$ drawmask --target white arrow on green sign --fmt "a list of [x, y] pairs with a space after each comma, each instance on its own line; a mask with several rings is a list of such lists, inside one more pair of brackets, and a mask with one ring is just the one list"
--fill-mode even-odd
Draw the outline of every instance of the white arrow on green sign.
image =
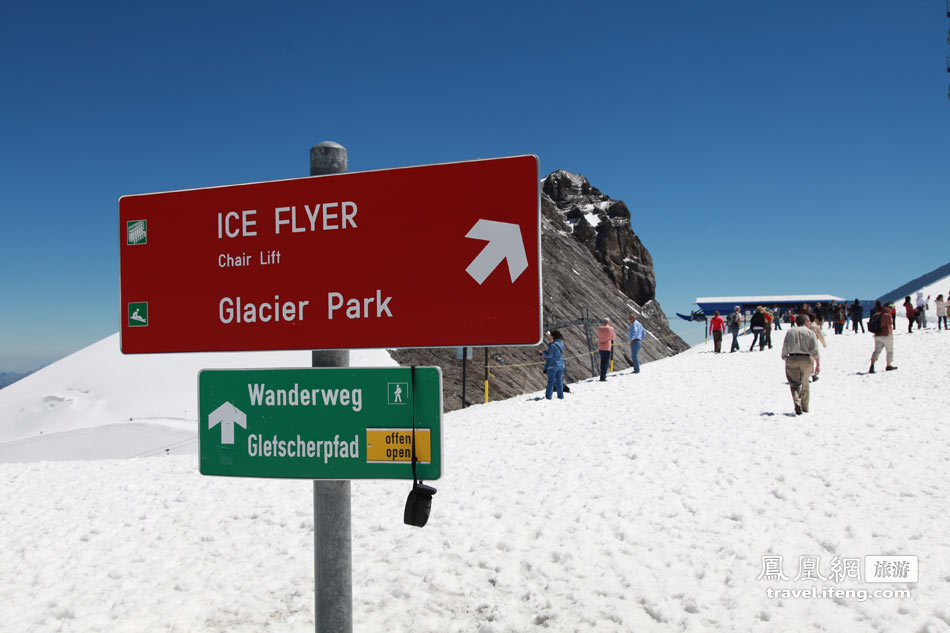
[[220, 424], [221, 432], [221, 444], [234, 444], [234, 424], [246, 429], [246, 415], [229, 402], [226, 402], [210, 413], [208, 420], [208, 428], [211, 429]]
[[200, 471], [204, 475], [321, 479], [412, 479], [412, 458], [415, 453], [418, 479], [437, 480], [441, 474], [442, 379], [439, 367], [393, 368], [340, 368], [205, 370], [199, 372], [199, 437]]

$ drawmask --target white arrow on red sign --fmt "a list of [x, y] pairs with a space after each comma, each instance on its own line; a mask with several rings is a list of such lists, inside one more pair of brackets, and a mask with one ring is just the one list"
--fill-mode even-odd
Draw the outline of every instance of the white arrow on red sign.
[[479, 219], [466, 235], [466, 238], [489, 241], [488, 243], [475, 259], [466, 267], [466, 271], [480, 286], [487, 277], [507, 258], [510, 279], [512, 283], [528, 268], [528, 262], [519, 225], [483, 219]]

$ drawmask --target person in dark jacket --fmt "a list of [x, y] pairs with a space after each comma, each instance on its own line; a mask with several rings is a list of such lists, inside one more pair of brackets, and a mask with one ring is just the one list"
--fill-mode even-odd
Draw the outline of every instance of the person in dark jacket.
[[856, 298], [854, 302], [850, 307], [850, 316], [852, 323], [854, 333], [857, 333], [859, 325], [863, 334], [866, 332], [863, 323], [863, 307], [857, 298]]
[[847, 306], [843, 303], [835, 304], [833, 306], [834, 331], [837, 336], [843, 334], [847, 311]]
[[749, 351], [753, 351], [755, 345], [758, 340], [759, 343], [759, 348], [761, 352], [764, 349], [766, 340], [765, 335], [765, 330], [766, 322], [763, 306], [758, 306], [750, 321], [751, 330], [754, 336], [752, 343], [750, 347]]

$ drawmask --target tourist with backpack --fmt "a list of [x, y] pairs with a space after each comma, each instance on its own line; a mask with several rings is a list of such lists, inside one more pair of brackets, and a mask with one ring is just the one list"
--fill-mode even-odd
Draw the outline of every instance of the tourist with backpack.
[[875, 306], [872, 309], [868, 324], [867, 331], [873, 334], [878, 334], [881, 330], [881, 319], [886, 309], [882, 306], [880, 301], [877, 301]]
[[878, 300], [869, 322], [868, 330], [874, 333], [874, 350], [872, 354], [869, 373], [875, 373], [875, 362], [879, 357], [882, 350], [886, 351], [886, 370], [890, 371], [898, 368], [892, 364], [894, 355], [893, 342], [893, 320], [889, 310], [882, 306]]
[[729, 333], [733, 335], [730, 353], [738, 351], [740, 348], [738, 341], [738, 337], [741, 326], [742, 316], [740, 310], [741, 310], [740, 306], [735, 306], [734, 310], [727, 319], [727, 325]]

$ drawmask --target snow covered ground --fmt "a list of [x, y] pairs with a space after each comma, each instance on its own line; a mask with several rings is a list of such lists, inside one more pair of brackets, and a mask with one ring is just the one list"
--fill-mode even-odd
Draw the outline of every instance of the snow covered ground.
[[[784, 331], [774, 332], [772, 350], [715, 355], [711, 343], [645, 366], [641, 374], [617, 373], [606, 382], [582, 381], [564, 401], [545, 401], [538, 392], [445, 415], [443, 478], [437, 481], [431, 520], [423, 530], [402, 525], [402, 511], [409, 484], [404, 481], [353, 481], [353, 631], [489, 632], [528, 631], [733, 631], [950, 632], [950, 456], [945, 428], [950, 407], [950, 333], [937, 331], [931, 314], [928, 329], [908, 334], [900, 317], [895, 342], [897, 371], [867, 375], [872, 336], [827, 333], [820, 380], [812, 385], [812, 412], [795, 417], [779, 354]], [[198, 474], [195, 437], [196, 370], [205, 367], [308, 366], [308, 353], [121, 356], [114, 336], [0, 391], [0, 513], [0, 631], [105, 631], [244, 632], [313, 630], [313, 490], [310, 481], [212, 478]], [[917, 556], [920, 581], [875, 583], [862, 564], [870, 555]], [[384, 352], [353, 353], [353, 365], [390, 364]], [[923, 292], [934, 295], [950, 291], [950, 277]], [[845, 576], [855, 558], [861, 567], [857, 578]], [[792, 597], [803, 589], [818, 596]]]

